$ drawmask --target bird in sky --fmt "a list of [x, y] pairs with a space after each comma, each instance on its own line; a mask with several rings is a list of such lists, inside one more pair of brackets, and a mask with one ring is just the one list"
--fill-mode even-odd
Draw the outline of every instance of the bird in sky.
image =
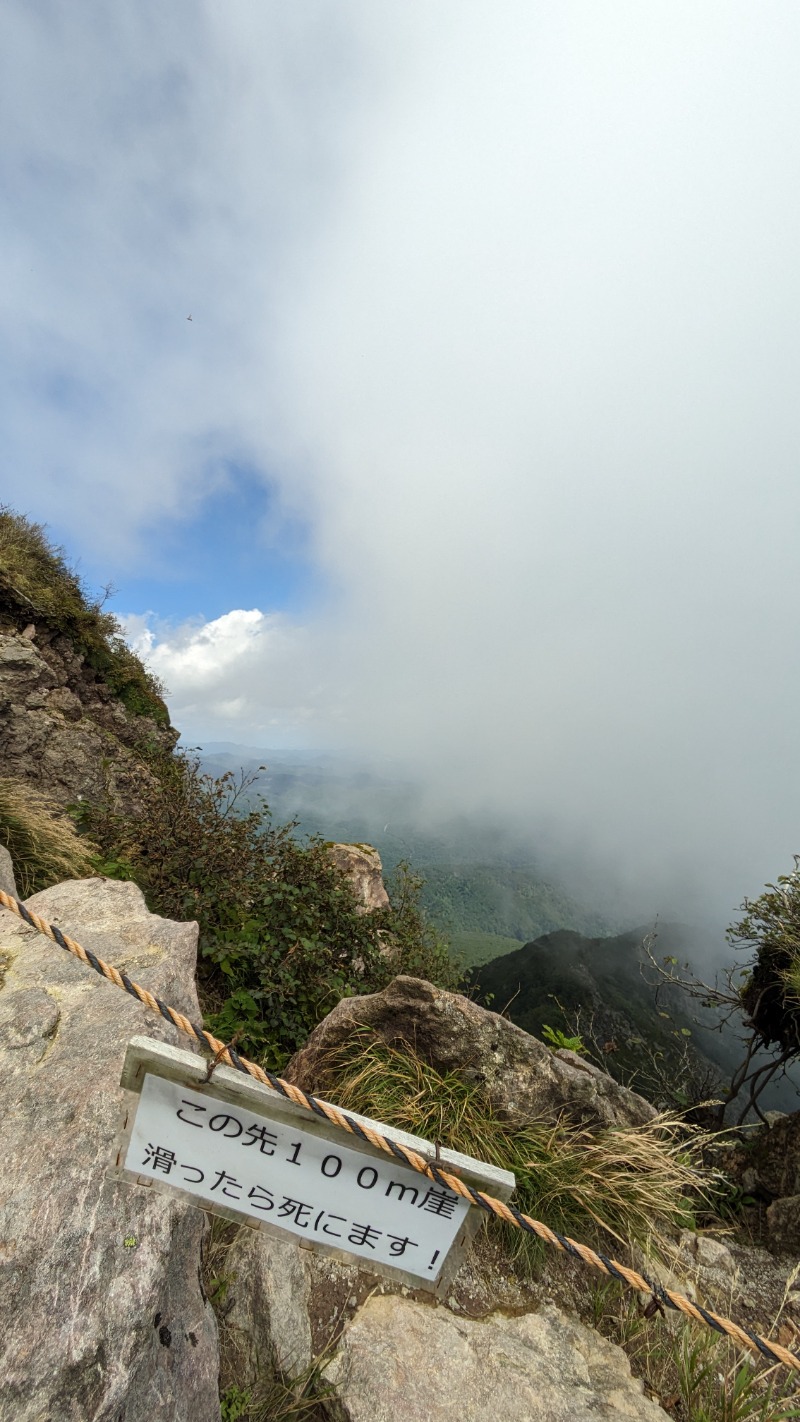
[[188, 315], [186, 319], [189, 321], [192, 321], [192, 314]]

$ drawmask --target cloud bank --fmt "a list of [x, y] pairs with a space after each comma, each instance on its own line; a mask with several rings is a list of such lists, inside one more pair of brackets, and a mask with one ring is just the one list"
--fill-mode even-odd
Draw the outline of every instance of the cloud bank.
[[18, 141], [4, 153], [19, 195], [5, 315], [19, 338], [10, 412], [10, 501], [25, 504], [31, 486], [50, 515], [123, 562], [154, 556], [159, 521], [180, 521], [237, 461], [258, 472], [288, 515], [303, 522], [327, 595], [297, 622], [235, 609], [211, 624], [154, 630], [149, 655], [172, 692], [175, 719], [191, 737], [339, 743], [372, 755], [389, 750], [415, 768], [438, 806], [504, 814], [530, 835], [658, 897], [692, 890], [724, 912], [789, 864], [798, 836], [800, 674], [795, 646], [800, 405], [796, 398], [800, 296], [799, 96], [794, 69], [800, 14], [787, 3], [772, 6], [769, 27], [752, 4], [620, 3], [610, 12], [580, 0], [554, 7], [513, 0], [492, 16], [477, 0], [385, 7], [370, 3], [143, 5], [125, 19], [98, 4], [71, 11], [11, 4], [17, 55], [5, 90]]
[[326, 703], [321, 687], [315, 683], [309, 663], [308, 632], [280, 614], [265, 614], [256, 609], [234, 611], [207, 622], [196, 620], [174, 626], [151, 614], [130, 614], [120, 619], [129, 643], [164, 686], [173, 722], [182, 729], [184, 742], [230, 738], [271, 746], [294, 745], [303, 733], [313, 741], [327, 737], [336, 718], [335, 709]]

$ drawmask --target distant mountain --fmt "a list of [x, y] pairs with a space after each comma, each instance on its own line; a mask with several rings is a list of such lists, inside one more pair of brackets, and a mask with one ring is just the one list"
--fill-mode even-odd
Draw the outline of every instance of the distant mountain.
[[575, 901], [564, 889], [544, 879], [535, 866], [518, 866], [496, 863], [418, 864], [426, 880], [421, 899], [432, 921], [450, 937], [456, 950], [467, 965], [478, 964], [513, 950], [526, 941], [565, 926], [582, 933], [607, 933], [610, 927], [603, 917]]
[[[571, 1036], [578, 1018], [582, 1035], [610, 1073], [652, 1099], [654, 1075], [678, 1071], [688, 1043], [697, 1081], [707, 1080], [711, 1092], [715, 1076], [726, 1081], [742, 1054], [735, 1030], [715, 1031], [709, 1014], [701, 1026], [695, 1019], [697, 1006], [678, 990], [655, 992], [642, 945], [649, 928], [643, 927], [610, 937], [586, 937], [566, 929], [549, 933], [474, 969], [470, 977], [478, 1001], [504, 1014], [530, 1034], [541, 1038], [546, 1024]], [[711, 936], [689, 926], [675, 923], [659, 925], [656, 956], [673, 955], [681, 961], [709, 961], [718, 945]], [[786, 1080], [771, 1089], [766, 1104], [774, 1109], [795, 1110], [799, 1106], [795, 1086]]]

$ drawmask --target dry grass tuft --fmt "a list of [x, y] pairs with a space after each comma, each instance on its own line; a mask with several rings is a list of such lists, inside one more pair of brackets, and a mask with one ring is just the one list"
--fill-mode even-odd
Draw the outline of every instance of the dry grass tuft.
[[[339, 1057], [325, 1065], [333, 1070], [335, 1099], [343, 1108], [357, 1111], [514, 1172], [517, 1180], [516, 1205], [557, 1231], [583, 1237], [602, 1231], [625, 1243], [632, 1241], [651, 1248], [676, 1228], [692, 1226], [698, 1202], [708, 1197], [709, 1185], [699, 1166], [700, 1134], [690, 1134], [678, 1117], [660, 1116], [644, 1127], [611, 1129], [592, 1133], [562, 1118], [552, 1123], [531, 1122], [522, 1128], [513, 1127], [494, 1112], [478, 1087], [453, 1073], [442, 1075], [410, 1051], [389, 1046], [369, 1030], [360, 1029], [357, 1042], [349, 1041]], [[529, 1237], [508, 1230], [517, 1245]]]
[[0, 843], [9, 851], [13, 864], [18, 891], [22, 898], [64, 880], [88, 877], [97, 870], [93, 868], [93, 857], [98, 852], [92, 843], [79, 835], [71, 821], [55, 812], [45, 796], [39, 791], [22, 782], [0, 777]]
[[[599, 1285], [593, 1295], [594, 1327], [623, 1348], [630, 1359], [633, 1372], [642, 1378], [647, 1390], [676, 1422], [783, 1422], [800, 1417], [800, 1386], [796, 1378], [777, 1365], [766, 1368], [727, 1339], [682, 1319], [682, 1327], [669, 1326], [674, 1320], [647, 1317], [636, 1300], [612, 1280]], [[770, 1326], [764, 1328], [765, 1337], [777, 1337], [783, 1305]], [[727, 1311], [734, 1311], [735, 1300], [731, 1298]]]

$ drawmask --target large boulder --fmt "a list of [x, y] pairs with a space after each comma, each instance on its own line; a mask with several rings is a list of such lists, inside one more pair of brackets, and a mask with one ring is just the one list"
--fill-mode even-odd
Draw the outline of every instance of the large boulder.
[[555, 1117], [562, 1113], [590, 1127], [641, 1125], [655, 1117], [654, 1107], [572, 1052], [554, 1052], [511, 1022], [460, 995], [441, 990], [424, 981], [399, 975], [380, 993], [342, 1000], [315, 1030], [304, 1047], [292, 1058], [285, 1075], [304, 1089], [324, 1094], [331, 1080], [330, 1061], [345, 1052], [360, 1028], [368, 1027], [389, 1043], [404, 1043], [441, 1073], [453, 1071], [482, 1085], [495, 1109], [512, 1122]]
[[769, 1240], [772, 1248], [779, 1253], [797, 1255], [800, 1250], [800, 1194], [775, 1200], [767, 1209], [766, 1216]]
[[[0, 1203], [0, 1293], [7, 1302], [0, 1348], [1, 1422], [151, 1422], [155, 1416], [181, 1422], [219, 1422], [217, 1327], [198, 1278], [205, 1217], [179, 1197], [131, 1186], [110, 1178], [126, 1104], [118, 1084], [127, 1040], [144, 1031], [161, 1040], [186, 1043], [172, 1027], [5, 910], [0, 910], [0, 1082], [4, 1151]], [[200, 1015], [193, 982], [197, 925], [172, 923], [149, 913], [139, 889], [132, 884], [93, 879], [56, 886], [28, 900], [31, 909], [195, 1019]]]
[[497, 1313], [479, 1321], [458, 1317], [446, 1310], [399, 1297], [374, 1296], [368, 1299], [342, 1336], [337, 1351], [322, 1375], [334, 1394], [325, 1407], [334, 1422], [427, 1422], [568, 1422], [598, 1422], [602, 1419], [630, 1419], [634, 1422], [664, 1422], [667, 1413], [643, 1395], [642, 1383], [633, 1379], [623, 1351], [552, 1306], [514, 1318]]

